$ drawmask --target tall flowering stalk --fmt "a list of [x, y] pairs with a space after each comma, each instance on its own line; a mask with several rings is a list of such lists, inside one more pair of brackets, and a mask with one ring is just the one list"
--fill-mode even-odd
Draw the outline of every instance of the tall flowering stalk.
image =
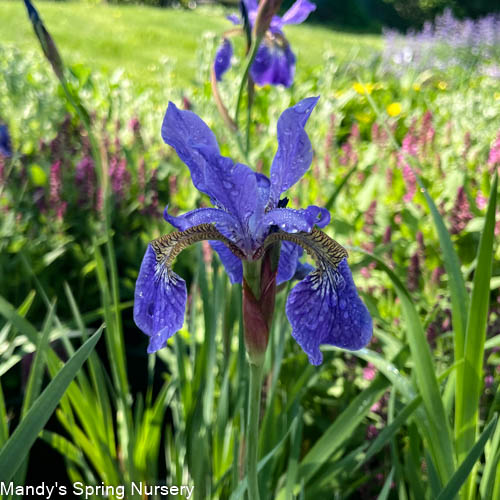
[[[192, 112], [179, 110], [173, 103], [169, 104], [162, 126], [162, 136], [189, 168], [194, 186], [210, 198], [214, 207], [197, 209], [180, 216], [173, 216], [165, 209], [164, 218], [179, 231], [152, 240], [146, 251], [136, 284], [134, 307], [134, 321], [150, 338], [148, 352], [152, 353], [166, 346], [168, 339], [183, 326], [187, 297], [186, 283], [172, 269], [173, 260], [186, 247], [199, 241], [208, 240], [219, 256], [232, 283], [241, 283], [243, 287], [243, 312], [244, 338], [250, 369], [250, 389], [247, 434], [247, 466], [249, 497], [259, 499], [257, 472], [257, 440], [263, 367], [271, 327], [277, 286], [296, 277], [301, 280], [290, 292], [286, 305], [286, 314], [292, 327], [292, 335], [314, 366], [322, 363], [321, 344], [328, 344], [352, 350], [360, 349], [368, 343], [372, 334], [372, 321], [367, 309], [358, 296], [347, 261], [346, 250], [320, 230], [330, 222], [330, 215], [326, 209], [312, 205], [303, 209], [287, 208], [288, 199], [281, 196], [304, 175], [312, 161], [311, 144], [304, 128], [318, 98], [307, 98], [282, 113], [277, 125], [278, 149], [272, 164], [269, 178], [245, 165], [221, 155], [215, 136], [202, 120]], [[315, 260], [316, 268], [311, 271], [299, 261], [303, 249]]]

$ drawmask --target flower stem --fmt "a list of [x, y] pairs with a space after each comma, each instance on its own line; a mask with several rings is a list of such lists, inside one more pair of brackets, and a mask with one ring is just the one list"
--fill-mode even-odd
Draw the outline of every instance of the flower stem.
[[239, 88], [236, 107], [235, 114], [234, 122], [238, 125], [239, 115], [243, 93], [246, 84], [248, 79], [249, 75], [250, 68], [256, 56], [258, 49], [263, 38], [263, 35], [260, 35], [254, 39], [254, 40], [249, 53], [241, 82]]
[[258, 445], [259, 441], [258, 437], [261, 397], [261, 390], [264, 368], [263, 363], [258, 364], [250, 363], [250, 376], [249, 393], [248, 414], [246, 440], [246, 463], [247, 473], [248, 495], [249, 500], [260, 500], [257, 465], [258, 459]]

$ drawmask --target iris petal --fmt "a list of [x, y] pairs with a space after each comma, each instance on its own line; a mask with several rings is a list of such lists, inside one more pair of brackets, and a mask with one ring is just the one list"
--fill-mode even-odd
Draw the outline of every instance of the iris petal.
[[316, 365], [321, 364], [323, 358], [319, 346], [324, 343], [351, 350], [358, 350], [365, 346], [370, 340], [372, 333], [372, 320], [366, 307], [358, 296], [347, 261], [343, 259], [336, 270], [318, 270], [310, 274], [292, 289], [287, 301], [286, 314], [292, 326], [292, 335], [308, 356], [311, 364]]
[[277, 285], [292, 279], [296, 271], [299, 262], [298, 260], [302, 249], [297, 245], [288, 241], [281, 242], [280, 258], [279, 258], [277, 275], [276, 279]]
[[241, 226], [244, 226], [246, 222], [254, 212], [258, 196], [256, 173], [246, 165], [238, 163], [236, 164], [229, 158], [222, 156], [212, 148], [199, 147], [200, 154], [204, 156], [206, 161], [205, 174], [205, 183], [210, 193], [212, 200], [218, 205], [222, 207], [239, 221]]
[[243, 274], [243, 268], [241, 260], [236, 256], [222, 243], [218, 241], [210, 241], [211, 246], [217, 253], [230, 279], [230, 282], [233, 284], [242, 282]]
[[168, 213], [168, 207], [166, 207], [164, 211], [164, 219], [177, 229], [183, 231], [189, 228], [200, 224], [209, 223], [214, 223], [218, 230], [228, 238], [238, 229], [238, 220], [230, 214], [223, 210], [215, 208], [202, 208], [193, 210], [179, 216], [174, 216]]
[[162, 125], [161, 135], [164, 141], [174, 148], [180, 159], [187, 165], [190, 170], [193, 183], [198, 190], [211, 196], [209, 189], [205, 183], [205, 174], [206, 160], [204, 156], [200, 153], [199, 148], [212, 149], [215, 155], [219, 155], [219, 149], [217, 141], [214, 134], [201, 118], [191, 111], [184, 110], [180, 110], [170, 101]]
[[346, 259], [347, 253], [344, 248], [318, 229], [314, 229], [309, 233], [302, 232], [291, 234], [280, 231], [272, 232], [266, 239], [262, 248], [265, 249], [279, 241], [292, 242], [304, 248], [316, 261], [317, 269], [309, 274], [292, 289], [286, 304], [286, 313], [292, 327], [292, 335], [309, 357], [310, 362], [315, 365], [322, 363], [322, 355], [318, 346], [326, 343], [347, 349], [356, 350], [365, 346], [372, 336], [372, 322], [368, 310], [359, 297]]
[[[238, 230], [238, 221], [232, 216], [223, 210], [212, 208], [203, 208], [197, 209], [177, 217], [168, 214], [167, 207], [164, 212], [164, 219], [176, 228], [183, 231], [197, 225], [207, 223], [214, 223], [216, 228], [226, 237], [233, 239]], [[217, 253], [224, 267], [230, 278], [231, 283], [241, 283], [242, 279], [242, 265], [241, 260], [232, 253], [223, 243], [216, 241], [210, 241], [210, 244]]]
[[311, 164], [313, 153], [310, 141], [304, 128], [309, 117], [319, 98], [318, 96], [304, 99], [292, 107], [284, 111], [279, 118], [277, 126], [278, 142], [278, 149], [272, 163], [270, 179], [271, 181], [270, 202], [274, 207], [282, 193], [297, 182], [304, 174]]
[[312, 3], [308, 0], [297, 0], [288, 10], [282, 17], [282, 24], [297, 24], [301, 23], [306, 20], [310, 13], [316, 9], [316, 5]]
[[289, 88], [293, 82], [295, 70], [295, 56], [289, 46], [283, 47], [262, 43], [258, 50], [250, 71], [252, 78], [256, 84], [261, 86], [270, 85], [282, 85]]
[[184, 249], [194, 243], [205, 240], [223, 242], [240, 260], [243, 256], [239, 248], [218, 231], [213, 224], [201, 224], [185, 230], [172, 233], [153, 240], [148, 246], [141, 266], [136, 284], [134, 303], [134, 319], [138, 327], [151, 337], [148, 352], [153, 352], [165, 346], [167, 340], [182, 327], [187, 296], [186, 284], [172, 269], [172, 265], [177, 255]]
[[12, 150], [11, 141], [7, 125], [0, 124], [0, 154], [6, 157], [10, 157], [12, 154]]
[[174, 273], [169, 274], [158, 269], [156, 256], [152, 246], [148, 245], [146, 253], [143, 259], [136, 284], [134, 303], [134, 320], [138, 327], [151, 338], [148, 348], [148, 353], [152, 353], [165, 346], [168, 339], [176, 332], [182, 328], [187, 297], [187, 292], [184, 280]]
[[262, 238], [266, 235], [267, 231], [270, 226], [277, 226], [282, 230], [289, 233], [306, 232], [310, 232], [315, 225], [322, 227], [326, 226], [330, 220], [330, 215], [327, 209], [312, 205], [305, 209], [298, 209], [278, 208], [268, 211], [261, 220], [258, 227], [256, 239], [258, 240]]
[[224, 73], [230, 68], [231, 64], [231, 60], [233, 53], [233, 48], [231, 42], [226, 38], [224, 38], [215, 55], [214, 68], [215, 74], [217, 81], [221, 80]]

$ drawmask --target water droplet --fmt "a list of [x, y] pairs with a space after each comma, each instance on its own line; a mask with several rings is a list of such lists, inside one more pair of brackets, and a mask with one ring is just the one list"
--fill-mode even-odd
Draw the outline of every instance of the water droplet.
[[346, 319], [348, 319], [349, 315], [347, 311], [346, 310], [343, 314], [343, 318]]
[[345, 309], [347, 305], [346, 301], [344, 300], [346, 299], [342, 299], [339, 301], [339, 305], [341, 309]]
[[229, 190], [229, 189], [233, 188], [233, 184], [230, 182], [226, 180], [225, 180], [221, 183], [223, 183], [224, 188]]

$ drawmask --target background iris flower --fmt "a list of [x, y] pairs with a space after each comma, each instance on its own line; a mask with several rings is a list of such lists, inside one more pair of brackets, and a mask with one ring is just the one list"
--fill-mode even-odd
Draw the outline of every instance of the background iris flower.
[[6, 157], [11, 157], [12, 153], [11, 141], [9, 133], [8, 128], [5, 124], [0, 124], [0, 154]]
[[[267, 84], [291, 86], [294, 76], [296, 59], [282, 31], [283, 26], [289, 24], [300, 24], [308, 17], [309, 13], [316, 9], [315, 5], [308, 0], [297, 0], [283, 16], [273, 16], [270, 26], [258, 50], [250, 71], [253, 81], [257, 84], [263, 86]], [[225, 38], [217, 51], [214, 66], [216, 78], [220, 80], [231, 64], [232, 50], [230, 41]], [[257, 17], [258, 7], [257, 0], [243, 0], [248, 14], [248, 18], [252, 28]], [[227, 18], [235, 24], [240, 24], [241, 20], [236, 15], [232, 15]]]
[[310, 142], [304, 127], [318, 99], [312, 96], [284, 111], [277, 122], [278, 148], [271, 166], [270, 178], [228, 158], [221, 156], [215, 136], [205, 123], [193, 112], [180, 110], [170, 102], [162, 125], [162, 136], [165, 142], [173, 147], [183, 162], [189, 167], [194, 186], [210, 197], [214, 208], [200, 208], [175, 218], [165, 210], [165, 219], [180, 231], [152, 240], [146, 251], [136, 284], [134, 311], [135, 322], [150, 338], [148, 352], [153, 352], [165, 346], [167, 340], [182, 327], [187, 296], [185, 281], [172, 271], [172, 263], [178, 253], [187, 246], [201, 240], [209, 240], [219, 256], [232, 282], [243, 282], [243, 262], [259, 260], [270, 246], [282, 242], [277, 274], [277, 283], [291, 279], [300, 270], [299, 259], [303, 248], [314, 258], [317, 267], [293, 288], [287, 300], [286, 313], [292, 327], [292, 335], [307, 354], [312, 364], [321, 364], [322, 358], [319, 345], [324, 343], [355, 350], [367, 345], [372, 333], [371, 317], [358, 295], [346, 260], [347, 254], [344, 248], [314, 226], [324, 227], [331, 219], [326, 209], [312, 205], [304, 209], [285, 209], [286, 200], [280, 200], [281, 194], [296, 183], [309, 168], [313, 154]]

